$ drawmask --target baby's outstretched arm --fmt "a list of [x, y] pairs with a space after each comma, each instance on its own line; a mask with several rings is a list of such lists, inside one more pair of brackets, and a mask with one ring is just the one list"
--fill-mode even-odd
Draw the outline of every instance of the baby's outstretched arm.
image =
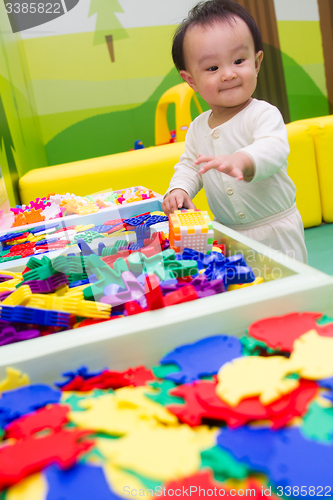
[[244, 181], [249, 182], [254, 178], [254, 165], [250, 156], [241, 152], [237, 152], [230, 155], [221, 155], [213, 156], [200, 154], [194, 163], [197, 164], [205, 163], [205, 165], [200, 168], [199, 173], [202, 174], [213, 168], [214, 168], [226, 174]]
[[165, 214], [168, 215], [172, 213], [177, 210], [180, 210], [182, 207], [190, 209], [196, 209], [196, 208], [187, 192], [183, 190], [178, 188], [171, 191], [164, 199], [162, 204], [162, 208]]

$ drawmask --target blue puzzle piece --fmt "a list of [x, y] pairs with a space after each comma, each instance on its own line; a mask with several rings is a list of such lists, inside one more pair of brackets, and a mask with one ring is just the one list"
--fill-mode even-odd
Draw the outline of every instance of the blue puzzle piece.
[[235, 358], [241, 357], [242, 344], [237, 338], [224, 335], [219, 335], [205, 338], [195, 343], [180, 346], [163, 357], [159, 363], [166, 364], [174, 363], [180, 367], [181, 371], [168, 374], [165, 378], [181, 384], [192, 382], [200, 377], [213, 375], [217, 373], [221, 366]]
[[124, 220], [123, 223], [132, 226], [138, 226], [144, 223], [150, 216], [149, 214], [145, 214], [147, 215], [143, 215], [136, 217], [129, 218]]
[[243, 428], [231, 429], [223, 429], [217, 437], [217, 444], [222, 448], [232, 453], [235, 458], [245, 463], [255, 470], [265, 473], [269, 472], [268, 463], [269, 465], [274, 449], [274, 445], [278, 431], [273, 431], [267, 428], [257, 428], [241, 427]]
[[88, 367], [83, 365], [83, 366], [79, 367], [76, 371], [70, 371], [62, 373], [62, 377], [67, 377], [67, 380], [58, 382], [54, 382], [54, 386], [55, 385], [60, 388], [66, 385], [73, 380], [76, 376], [80, 376], [84, 379], [88, 379], [99, 375], [104, 371], [108, 369], [107, 368], [94, 372], [89, 372], [89, 368]]
[[0, 237], [0, 242], [3, 242], [11, 240], [15, 238], [18, 238], [24, 234], [24, 232], [20, 231], [22, 232], [16, 232], [18, 233], [13, 232], [7, 233], [1, 236]]
[[95, 465], [91, 465], [80, 463], [68, 470], [62, 470], [54, 465], [47, 468], [43, 472], [48, 483], [48, 492], [45, 500], [90, 500], [94, 499], [103, 500], [121, 500], [121, 497], [112, 492], [106, 479], [102, 467]]
[[[302, 498], [307, 498], [321, 496], [320, 493], [324, 496], [328, 491], [330, 497], [333, 490], [333, 446], [328, 444], [310, 440], [302, 436], [299, 428], [288, 428], [279, 433], [274, 444], [274, 454], [269, 465], [271, 480], [278, 486], [286, 487], [290, 485], [291, 489], [303, 486], [303, 490], [308, 494], [302, 494]], [[284, 488], [283, 492], [288, 492]]]
[[25, 386], [12, 390], [3, 392], [0, 398], [0, 414], [6, 421], [8, 423], [17, 418], [25, 414], [43, 407], [48, 404], [59, 403], [61, 396], [61, 392], [46, 385], [42, 384], [33, 384]]
[[80, 238], [76, 241], [76, 242], [79, 247], [81, 251], [82, 255], [92, 255], [92, 254], [96, 255], [95, 253], [88, 244], [87, 242]]
[[326, 393], [323, 393], [323, 396], [327, 399], [331, 401], [333, 401], [333, 377], [329, 378], [328, 378], [320, 380], [317, 381], [320, 386], [327, 389], [330, 389], [330, 391]]

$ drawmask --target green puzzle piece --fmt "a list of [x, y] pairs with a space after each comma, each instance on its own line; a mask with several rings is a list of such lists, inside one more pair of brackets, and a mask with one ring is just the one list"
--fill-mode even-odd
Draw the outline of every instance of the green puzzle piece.
[[149, 385], [154, 389], [159, 389], [159, 391], [156, 395], [146, 394], [146, 396], [155, 402], [160, 404], [164, 406], [174, 404], [184, 404], [183, 398], [172, 396], [168, 392], [177, 386], [173, 381], [165, 380], [160, 382], [150, 382]]
[[216, 446], [212, 448], [201, 452], [201, 459], [203, 467], [209, 467], [213, 470], [214, 478], [219, 481], [223, 481], [229, 478], [242, 479], [246, 478], [248, 475], [248, 469], [246, 465], [242, 463], [237, 461], [232, 455], [232, 454], [224, 450], [220, 446]]
[[310, 405], [308, 413], [304, 416], [303, 420], [303, 424], [301, 428], [301, 432], [307, 437], [313, 440], [325, 443], [332, 443], [333, 439], [333, 407], [325, 408], [319, 405], [315, 401]]
[[164, 379], [166, 375], [167, 375], [171, 373], [181, 371], [181, 369], [178, 365], [170, 363], [171, 364], [166, 364], [157, 366], [152, 368], [153, 373], [156, 377], [160, 379]]

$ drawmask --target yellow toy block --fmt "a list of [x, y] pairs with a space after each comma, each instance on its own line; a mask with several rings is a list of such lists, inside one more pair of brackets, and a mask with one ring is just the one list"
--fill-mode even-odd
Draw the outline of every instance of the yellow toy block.
[[54, 295], [33, 294], [27, 304], [27, 307], [38, 308], [66, 312], [78, 316], [100, 319], [108, 319], [111, 314], [111, 306], [107, 304], [82, 300], [79, 298], [71, 296], [63, 296], [59, 297]]
[[179, 210], [169, 215], [169, 235], [170, 247], [175, 250], [176, 253], [181, 253], [184, 248], [190, 248], [206, 254], [208, 251], [212, 250], [214, 235], [211, 219], [206, 211], [194, 210]]
[[2, 302], [3, 305], [18, 306], [26, 305], [32, 297], [32, 293], [30, 287], [27, 285], [23, 285], [18, 289], [16, 290], [12, 293], [5, 299]]

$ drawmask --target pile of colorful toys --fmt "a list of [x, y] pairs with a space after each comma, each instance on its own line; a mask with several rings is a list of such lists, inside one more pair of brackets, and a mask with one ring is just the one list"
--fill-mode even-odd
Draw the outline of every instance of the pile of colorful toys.
[[61, 222], [50, 223], [45, 226], [38, 226], [31, 228], [8, 232], [0, 236], [0, 243], [2, 247], [0, 254], [0, 263], [18, 259], [34, 255], [42, 254], [57, 250], [64, 249], [76, 245], [78, 239], [82, 239], [89, 243], [95, 239], [114, 237], [121, 235], [125, 237], [129, 231], [133, 231], [137, 225], [144, 225], [149, 227], [160, 222], [164, 222], [168, 220], [164, 213], [159, 211], [150, 212], [126, 219], [107, 220], [101, 224], [70, 225], [66, 226]]
[[204, 338], [192, 344], [180, 345], [163, 357], [158, 365], [149, 369], [143, 366], [117, 371], [106, 368], [93, 372], [84, 366], [67, 372], [51, 387], [42, 383], [30, 384], [28, 376], [8, 367], [6, 380], [0, 381], [0, 431], [3, 440], [0, 450], [0, 488], [7, 499], [46, 500], [104, 500], [152, 496], [170, 498], [235, 497], [307, 498], [332, 495], [333, 477], [333, 319], [319, 313], [297, 312], [283, 316], [263, 319], [250, 325], [247, 335], [240, 339], [224, 334]]
[[[0, 345], [4, 345], [104, 321], [115, 319], [222, 293], [226, 290], [263, 283], [262, 277], [257, 279], [241, 254], [226, 257], [223, 253], [224, 245], [212, 239], [213, 232], [205, 213], [189, 211], [189, 215], [180, 211], [177, 224], [170, 218], [175, 236], [177, 254], [163, 231], [151, 232], [150, 226], [168, 219], [164, 216], [149, 213], [123, 220], [109, 221], [104, 225], [94, 228], [94, 233], [86, 230], [85, 234], [75, 233], [76, 247], [80, 254], [59, 255], [51, 259], [45, 255], [40, 258], [30, 257], [24, 270], [20, 272], [0, 271]], [[94, 251], [89, 243], [103, 232], [114, 234], [120, 228], [134, 230], [136, 241], [129, 244], [127, 240], [118, 240], [108, 248], [102, 240]], [[32, 253], [34, 249], [61, 243], [61, 240], [52, 241], [52, 236], [64, 233], [58, 230], [45, 236], [50, 239], [35, 242], [16, 243], [9, 251], [18, 246], [19, 259], [25, 251]], [[182, 241], [178, 237], [184, 228], [195, 239], [194, 245], [205, 252], [184, 247], [180, 254], [178, 244]], [[194, 234], [189, 220], [195, 224]], [[196, 224], [202, 219], [203, 225]]]
[[31, 201], [28, 205], [18, 205], [14, 208], [9, 209], [15, 216], [12, 227], [16, 227], [59, 218], [64, 216], [73, 214], [84, 215], [96, 213], [106, 208], [124, 205], [156, 197], [152, 190], [141, 187], [130, 187], [132, 188], [81, 197], [70, 193], [62, 194], [49, 194], [48, 196]]

